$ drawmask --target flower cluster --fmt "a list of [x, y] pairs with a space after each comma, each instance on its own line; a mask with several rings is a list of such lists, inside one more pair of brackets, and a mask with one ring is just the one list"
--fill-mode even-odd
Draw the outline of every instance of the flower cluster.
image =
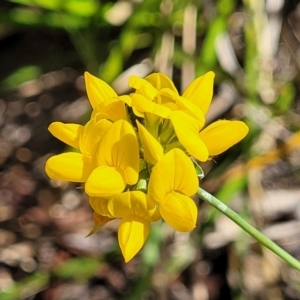
[[49, 131], [60, 140], [76, 149], [76, 152], [68, 152], [50, 157], [46, 163], [46, 172], [50, 178], [74, 182], [84, 183], [84, 188], [94, 212], [94, 228], [91, 233], [95, 232], [110, 220], [121, 219], [118, 231], [118, 239], [121, 250], [126, 262], [132, 259], [145, 243], [150, 229], [150, 223], [162, 219], [177, 231], [186, 232], [191, 231], [196, 225], [198, 211], [195, 202], [190, 198], [196, 193], [198, 186], [198, 177], [191, 157], [199, 161], [203, 162], [223, 152], [244, 138], [248, 132], [248, 127], [240, 121], [219, 120], [204, 128], [206, 115], [212, 99], [214, 72], [209, 72], [193, 81], [180, 96], [170, 78], [160, 73], [154, 73], [144, 79], [134, 76], [129, 77], [129, 85], [135, 91], [129, 95], [118, 96], [114, 90], [103, 81], [86, 72], [84, 77], [88, 96], [92, 109], [91, 119], [84, 125], [53, 122], [49, 127]]

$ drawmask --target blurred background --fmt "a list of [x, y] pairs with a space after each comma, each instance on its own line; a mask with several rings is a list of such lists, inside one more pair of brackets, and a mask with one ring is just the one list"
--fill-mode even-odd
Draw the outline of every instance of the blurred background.
[[82, 74], [86, 70], [110, 83], [119, 94], [128, 93], [128, 76], [133, 74], [143, 77], [152, 72], [163, 72], [172, 78], [180, 92], [195, 78], [210, 70], [216, 73], [214, 100], [207, 117], [207, 123], [223, 118], [245, 120], [251, 129], [246, 139], [225, 153], [202, 165], [206, 175], [200, 185], [229, 205], [244, 218], [300, 260], [300, 97], [300, 5], [298, 0], [213, 0], [162, 0], [11, 0], [0, 3], [0, 299], [65, 300], [113, 300], [117, 299], [138, 300], [227, 300], [260, 299], [265, 300], [300, 299], [300, 274], [252, 239], [231, 221], [197, 198], [199, 217], [197, 228], [189, 234], [174, 233], [167, 224], [154, 224], [146, 245], [136, 258], [125, 265], [117, 244], [117, 222], [111, 222], [95, 235], [85, 238], [93, 226], [91, 209], [81, 187], [75, 184], [48, 180], [44, 170], [45, 160], [51, 155], [67, 150], [66, 146], [50, 135], [47, 128], [52, 121], [85, 123], [90, 113]]

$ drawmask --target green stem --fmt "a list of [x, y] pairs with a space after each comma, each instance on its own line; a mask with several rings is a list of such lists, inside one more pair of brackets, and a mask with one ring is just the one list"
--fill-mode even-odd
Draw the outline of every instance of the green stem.
[[269, 249], [276, 254], [293, 267], [299, 271], [300, 271], [300, 262], [272, 241], [252, 226], [222, 202], [204, 190], [199, 187], [197, 194], [200, 198], [209, 203], [215, 208], [224, 214], [243, 229], [250, 235], [263, 245]]

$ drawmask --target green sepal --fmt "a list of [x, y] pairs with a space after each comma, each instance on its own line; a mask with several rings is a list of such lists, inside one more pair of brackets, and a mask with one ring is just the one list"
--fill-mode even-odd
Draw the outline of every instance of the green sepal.
[[204, 176], [204, 172], [202, 168], [198, 163], [195, 158], [191, 157], [192, 161], [194, 165], [195, 171], [196, 169], [197, 176], [198, 178], [203, 179], [205, 175]]
[[136, 190], [141, 191], [145, 193], [147, 193], [147, 188], [149, 177], [149, 173], [147, 169], [143, 169], [139, 174], [139, 179], [136, 185]]
[[104, 224], [97, 224], [99, 225], [95, 225], [91, 231], [87, 234], [86, 238], [91, 236], [92, 235], [96, 233], [102, 228]]

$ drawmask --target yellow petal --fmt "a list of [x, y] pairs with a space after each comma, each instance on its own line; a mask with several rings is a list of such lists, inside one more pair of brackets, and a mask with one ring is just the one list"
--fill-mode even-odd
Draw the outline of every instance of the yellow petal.
[[118, 233], [118, 239], [120, 247], [126, 263], [130, 261], [140, 250], [143, 246], [148, 236], [149, 232], [149, 222], [142, 218], [137, 216], [125, 216], [122, 220], [119, 226]]
[[108, 202], [109, 200], [104, 198], [96, 197], [89, 197], [89, 202], [93, 210], [98, 214], [102, 216], [108, 217], [110, 218], [114, 218], [110, 213], [108, 209]]
[[201, 128], [198, 121], [189, 115], [182, 111], [173, 111], [170, 116], [170, 120], [171, 120], [178, 139], [180, 142], [190, 154], [200, 161], [207, 161], [209, 157], [209, 153], [207, 147], [201, 139], [199, 135], [199, 131]]
[[157, 161], [161, 159], [163, 155], [163, 148], [160, 144], [149, 132], [146, 128], [137, 121], [137, 123], [139, 134], [140, 139], [143, 146], [144, 152], [144, 159], [148, 162], [149, 162], [153, 165], [155, 165]]
[[178, 191], [186, 195], [191, 196], [195, 194], [197, 190], [199, 185], [196, 171], [193, 164], [191, 160], [182, 150], [178, 149], [173, 149], [171, 153], [172, 153], [172, 157], [170, 159], [170, 163], [173, 163], [175, 166], [173, 177], [174, 176], [174, 190]]
[[117, 99], [119, 98], [111, 98], [108, 100], [104, 101], [96, 107], [95, 107], [91, 118], [96, 117], [97, 120], [103, 119], [107, 119], [112, 121], [114, 122], [121, 119], [126, 120], [128, 119], [127, 112], [125, 104], [126, 103]]
[[111, 125], [112, 124], [110, 121], [106, 120], [99, 120], [98, 122], [96, 118], [92, 118], [84, 127], [82, 131], [82, 133], [79, 140], [79, 144], [81, 153], [86, 154], [84, 155], [90, 156], [94, 148], [97, 144], [102, 136]]
[[146, 80], [154, 87], [159, 91], [160, 90], [164, 88], [166, 88], [170, 89], [176, 93], [177, 95], [178, 93], [178, 92], [172, 80], [166, 75], [162, 73], [153, 73], [146, 77], [145, 80]]
[[135, 116], [142, 118], [144, 118], [144, 113], [139, 111], [134, 105], [132, 108], [132, 109]]
[[[131, 206], [131, 193], [133, 192], [125, 192], [123, 193], [117, 194], [110, 199], [108, 203], [108, 210], [111, 215], [117, 218], [122, 218], [122, 217], [134, 214], [134, 213]], [[145, 195], [144, 193], [140, 192], [141, 194]]]
[[66, 181], [79, 182], [85, 182], [92, 171], [92, 167], [89, 159], [83, 155], [79, 153], [68, 152], [50, 157], [46, 162], [45, 170], [48, 176], [53, 179], [57, 179]]
[[151, 101], [154, 99], [158, 92], [158, 90], [154, 87], [147, 80], [140, 78], [136, 76], [130, 76], [129, 81], [129, 86], [134, 89], [136, 89], [136, 90], [135, 94], [139, 94], [144, 96], [147, 99]]
[[189, 101], [182, 97], [177, 97], [176, 102], [178, 109], [183, 111], [191, 116], [197, 120], [199, 124], [199, 127], [203, 127], [205, 123], [205, 117], [202, 111], [193, 103]]
[[202, 111], [205, 116], [207, 112], [211, 103], [212, 98], [213, 94], [213, 84], [215, 75], [212, 71], [208, 72], [202, 76], [197, 78], [187, 87], [182, 96], [197, 105]]
[[[163, 105], [165, 106], [166, 105], [173, 110], [180, 110], [190, 115], [198, 121], [200, 127], [203, 127], [205, 123], [205, 117], [202, 111], [197, 105], [186, 99], [185, 98], [178, 95], [169, 89], [164, 89], [160, 91], [161, 100], [164, 101]], [[167, 99], [171, 99], [168, 103], [165, 103], [169, 100]], [[171, 100], [175, 103], [173, 105], [171, 102]]]
[[160, 204], [159, 207], [160, 213], [163, 219], [172, 227], [176, 230], [182, 232], [187, 232], [192, 230], [195, 228], [197, 219], [198, 212], [197, 207], [194, 201], [190, 198], [184, 195], [174, 192], [170, 192]]
[[150, 101], [142, 95], [138, 94], [131, 94], [132, 102], [132, 106], [140, 113], [151, 113], [163, 118], [168, 118], [171, 112], [170, 108], [167, 107], [157, 103]]
[[122, 171], [127, 184], [132, 185], [136, 183], [138, 179], [139, 165], [139, 149], [137, 140], [135, 132], [131, 124], [123, 120], [119, 120], [111, 125], [109, 129], [105, 132], [101, 139], [99, 143], [98, 148], [95, 153], [96, 160], [99, 166], [104, 165], [114, 167]]
[[113, 196], [116, 194], [120, 193], [124, 190], [126, 186], [126, 182], [123, 175], [116, 168], [112, 167], [104, 166], [100, 166], [93, 170], [93, 171], [87, 180], [85, 186], [85, 192], [90, 196], [95, 197], [99, 197], [108, 198]]
[[117, 97], [117, 95], [115, 91], [106, 83], [102, 80], [94, 76], [87, 72], [85, 72], [84, 75], [86, 88], [88, 96], [88, 98], [91, 104], [92, 108], [94, 108], [101, 103], [101, 102], [113, 97]]
[[123, 95], [118, 97], [119, 100], [124, 102], [125, 103], [129, 106], [131, 107], [132, 105], [132, 100], [130, 96], [128, 95]]
[[[156, 222], [161, 219], [161, 216], [157, 205], [154, 210], [148, 211], [148, 216], [147, 220], [149, 220], [151, 222]], [[150, 201], [149, 199], [148, 201]]]
[[172, 110], [174, 110], [178, 109], [176, 103], [177, 98], [180, 97], [177, 92], [177, 91], [175, 92], [172, 90], [168, 88], [164, 88], [160, 90], [159, 93], [158, 97], [156, 97], [155, 102], [159, 104], [161, 104], [168, 107]]
[[73, 124], [65, 124], [61, 122], [52, 122], [48, 128], [48, 129], [51, 133], [54, 136], [63, 142], [77, 149], [79, 149], [79, 138], [83, 129], [83, 125]]
[[149, 131], [149, 127], [150, 128], [152, 129], [157, 128], [153, 131], [157, 133], [158, 127], [161, 120], [161, 118], [156, 114], [151, 113], [147, 112], [144, 115], [144, 121]]
[[210, 156], [214, 156], [219, 154], [223, 152], [243, 139], [247, 134], [249, 130], [248, 126], [244, 122], [238, 121], [220, 120], [213, 123], [200, 132], [199, 136], [205, 144], [208, 149]]
[[148, 196], [150, 200], [155, 203], [161, 203], [165, 199], [166, 195], [174, 191], [179, 192], [188, 196], [192, 196], [196, 193], [198, 186], [198, 182], [197, 175], [192, 162], [185, 154], [182, 150], [174, 148], [170, 151], [153, 167], [150, 178], [148, 188]]
[[158, 220], [156, 210], [157, 210], [156, 205], [149, 201], [146, 194], [140, 191], [130, 191], [118, 194], [117, 194], [111, 198], [108, 202], [108, 209], [111, 215], [117, 218], [121, 218], [128, 215], [134, 215], [149, 220], [149, 221], [155, 219], [156, 222]]

